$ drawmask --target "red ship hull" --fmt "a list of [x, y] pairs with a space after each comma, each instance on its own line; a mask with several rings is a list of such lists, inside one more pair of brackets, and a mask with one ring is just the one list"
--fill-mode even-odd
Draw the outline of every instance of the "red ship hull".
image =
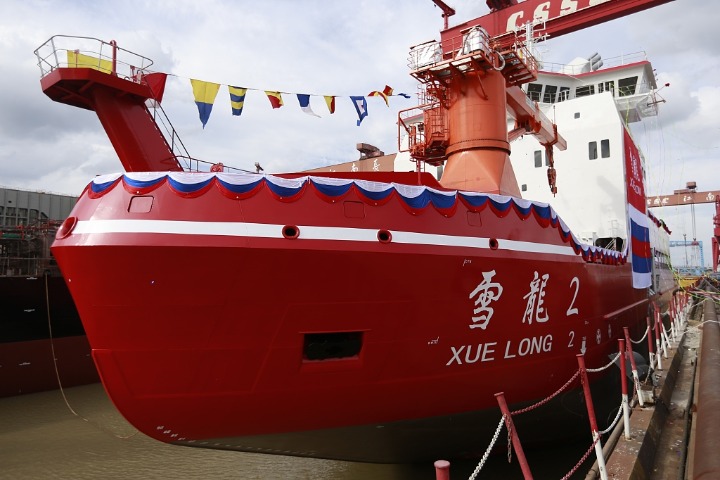
[[[230, 192], [215, 177], [195, 192], [178, 190], [169, 179], [139, 185], [123, 177], [101, 191], [86, 190], [52, 247], [78, 307], [102, 381], [119, 411], [142, 432], [161, 441], [212, 447], [370, 461], [417, 461], [425, 452], [419, 445], [443, 445], [455, 455], [479, 451], [501, 417], [493, 394], [503, 391], [509, 402], [518, 405], [546, 397], [565, 383], [577, 369], [576, 355], [584, 351], [588, 368], [606, 364], [626, 326], [635, 339], [643, 334], [649, 303], [647, 289], [633, 289], [631, 266], [616, 252], [579, 250], [560, 222], [521, 212], [516, 202], [503, 211], [489, 201], [480, 206], [456, 199], [451, 206], [409, 205], [400, 195], [402, 185], [383, 200], [369, 198], [355, 186], [334, 197], [307, 180], [292, 192], [271, 187], [264, 177], [250, 192]], [[543, 413], [537, 428], [529, 428], [522, 441], [532, 441], [589, 429], [576, 415], [582, 408], [582, 398], [573, 392], [572, 429], [549, 433], [547, 419], [567, 415], [566, 406]], [[405, 177], [383, 174], [382, 181]], [[607, 374], [594, 380], [613, 382]], [[433, 449], [428, 452], [434, 458], [443, 450]], [[620, 392], [612, 389], [613, 406]]]

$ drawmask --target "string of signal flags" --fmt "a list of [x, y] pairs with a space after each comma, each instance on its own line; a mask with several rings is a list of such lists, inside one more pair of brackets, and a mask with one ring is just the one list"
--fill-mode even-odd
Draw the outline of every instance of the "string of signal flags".
[[[289, 93], [285, 92], [264, 90], [227, 85], [232, 113], [233, 116], [241, 116], [248, 91], [263, 91], [274, 110], [284, 106], [283, 95], [290, 96], [296, 96], [301, 110], [310, 116], [321, 117], [312, 110], [310, 103], [310, 97], [319, 95]], [[392, 88], [386, 85], [382, 91], [373, 91], [364, 96], [353, 96], [345, 97], [330, 95], [322, 95], [330, 114], [335, 114], [336, 98], [349, 98], [358, 114], [357, 127], [368, 114], [367, 101], [366, 97], [381, 97], [389, 108], [389, 96], [399, 96], [409, 99], [411, 95], [404, 93], [394, 93]], [[198, 110], [200, 120], [204, 128], [208, 121], [220, 88], [221, 84], [194, 79], [190, 79], [194, 97]]]
[[[196, 105], [198, 109], [200, 120], [204, 129], [207, 123], [220, 88], [221, 84], [194, 79], [190, 79]], [[68, 66], [93, 68], [108, 73], [114, 72], [115, 66], [108, 60], [85, 55], [78, 52], [67, 50]], [[321, 95], [307, 94], [295, 94], [277, 91], [263, 90], [273, 109], [281, 108], [284, 104], [283, 95], [296, 95], [300, 107], [303, 112], [316, 117], [321, 117], [312, 110], [309, 97]], [[133, 74], [136, 79], [142, 78], [152, 91], [154, 103], [162, 102], [167, 78], [169, 74], [161, 72], [143, 72], [137, 77]], [[241, 116], [243, 109], [246, 95], [248, 91], [262, 91], [259, 89], [227, 85], [232, 113], [233, 116]], [[368, 114], [367, 101], [365, 96], [349, 96], [358, 114], [357, 127]], [[407, 99], [412, 98], [407, 93], [401, 93], [395, 94], [390, 86], [386, 85], [382, 91], [372, 91], [367, 96], [382, 98], [389, 108], [389, 96], [401, 96]], [[330, 114], [334, 114], [336, 99], [340, 96], [328, 95], [322, 95]]]

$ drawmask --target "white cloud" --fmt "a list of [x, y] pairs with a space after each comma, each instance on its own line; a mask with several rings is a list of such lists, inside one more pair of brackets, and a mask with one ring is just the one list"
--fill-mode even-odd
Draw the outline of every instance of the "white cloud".
[[[438, 37], [442, 24], [441, 11], [428, 0], [297, 1], [231, 2], [226, 0], [96, 1], [5, 0], [0, 21], [0, 73], [4, 86], [0, 93], [0, 184], [77, 194], [93, 175], [122, 168], [93, 114], [49, 101], [41, 92], [33, 50], [54, 34], [81, 35], [116, 41], [122, 47], [154, 59], [156, 69], [176, 75], [169, 80], [164, 105], [192, 156], [250, 169], [258, 161], [270, 172], [302, 169], [356, 159], [355, 143], [366, 141], [388, 152], [396, 151], [396, 110], [412, 106], [415, 101], [393, 98], [389, 110], [380, 99], [368, 99], [369, 115], [358, 128], [355, 124], [357, 117], [347, 95], [364, 95], [389, 83], [397, 91], [414, 94], [417, 88], [406, 67], [409, 46]], [[547, 42], [549, 61], [563, 62], [598, 51], [606, 58], [644, 49], [657, 70], [659, 83], [671, 83], [661, 94], [666, 101], [656, 122], [647, 123], [638, 134], [651, 172], [650, 188], [663, 193], [684, 187], [686, 180], [697, 180], [700, 189], [720, 189], [720, 174], [714, 165], [720, 143], [720, 122], [716, 115], [720, 102], [719, 31], [705, 0], [685, 0], [674, 2]], [[313, 118], [301, 112], [293, 95], [285, 95], [285, 107], [273, 111], [262, 91], [249, 91], [245, 111], [240, 118], [230, 116], [227, 91], [222, 86], [207, 128], [202, 130], [193, 101], [188, 78], [287, 92], [338, 95], [336, 115], [329, 116], [321, 97], [312, 97], [311, 106], [322, 118]], [[486, 5], [475, 0], [448, 1], [459, 12], [449, 20], [452, 25], [487, 13]], [[697, 225], [709, 247], [712, 216], [697, 209]]]

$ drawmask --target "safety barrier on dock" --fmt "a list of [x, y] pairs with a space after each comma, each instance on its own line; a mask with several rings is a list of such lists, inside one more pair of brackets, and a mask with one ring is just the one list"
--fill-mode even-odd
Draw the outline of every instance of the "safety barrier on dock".
[[[626, 439], [631, 438], [630, 421], [630, 409], [636, 405], [642, 406], [655, 401], [652, 381], [654, 372], [663, 371], [663, 360], [667, 361], [672, 344], [678, 344], [686, 327], [688, 317], [691, 307], [690, 296], [684, 291], [677, 291], [672, 297], [666, 312], [662, 313], [655, 303], [653, 306], [653, 322], [647, 317], [647, 326], [641, 339], [635, 340], [631, 339], [627, 328], [624, 328], [624, 336], [618, 340], [618, 352], [607, 365], [597, 368], [587, 368], [583, 354], [577, 355], [578, 368], [562, 387], [547, 397], [532, 405], [515, 411], [510, 411], [503, 392], [496, 393], [496, 397], [502, 415], [487, 448], [468, 480], [473, 480], [477, 478], [494, 448], [504, 427], [507, 431], [508, 441], [508, 462], [512, 460], [513, 450], [525, 479], [533, 479], [532, 472], [524, 454], [518, 433], [514, 428], [513, 417], [532, 411], [550, 401], [573, 384], [579, 377], [582, 387], [589, 420], [592, 441], [584, 454], [562, 479], [565, 480], [574, 475], [594, 450], [597, 458], [592, 470], [592, 476], [598, 475], [603, 480], [609, 479], [604, 459], [607, 453], [603, 451], [602, 436], [612, 431], [623, 432]], [[611, 367], [619, 360], [621, 379], [621, 397], [617, 415], [605, 430], [599, 430], [596, 420], [588, 373], [597, 373]], [[632, 344], [640, 344], [647, 341], [650, 360], [647, 376], [641, 381], [632, 348]], [[450, 462], [438, 459], [435, 463], [436, 480], [450, 480]], [[631, 397], [629, 392], [626, 371], [626, 360], [630, 361], [633, 383]], [[720, 419], [720, 383], [717, 392], [713, 393], [718, 404], [714, 414]], [[720, 457], [713, 457], [719, 459], [716, 472], [720, 472]], [[620, 430], [619, 419], [623, 417], [623, 428]], [[665, 316], [668, 320], [668, 327], [663, 320]], [[720, 352], [719, 358], [715, 365], [720, 365]]]
[[694, 422], [695, 430], [694, 452], [692, 453], [693, 461], [689, 463], [693, 479], [706, 480], [720, 478], [720, 437], [718, 433], [720, 429], [720, 325], [717, 320], [717, 315], [714, 300], [718, 300], [717, 290], [713, 291], [710, 296], [704, 295], [706, 300], [703, 305], [704, 313], [701, 353], [698, 369], [697, 409], [696, 418]]

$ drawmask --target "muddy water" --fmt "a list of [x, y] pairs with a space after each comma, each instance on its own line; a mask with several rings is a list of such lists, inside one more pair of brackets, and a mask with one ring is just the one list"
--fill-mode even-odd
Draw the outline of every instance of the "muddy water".
[[[114, 408], [100, 384], [0, 399], [0, 479], [306, 479], [320, 480], [339, 479], [357, 480], [412, 479], [435, 479], [433, 463], [411, 465], [380, 465], [212, 450], [167, 445], [151, 439], [136, 431]], [[577, 445], [550, 452], [544, 452], [528, 457], [536, 478], [561, 478], [582, 455]], [[522, 477], [516, 459], [509, 465], [504, 455], [495, 455], [477, 477], [481, 479], [501, 478], [505, 480]], [[475, 462], [452, 462], [451, 480], [467, 478], [475, 467]], [[479, 444], [486, 444], [490, 439], [479, 439]], [[581, 471], [586, 471], [592, 458]], [[583, 473], [573, 478], [585, 478]]]

